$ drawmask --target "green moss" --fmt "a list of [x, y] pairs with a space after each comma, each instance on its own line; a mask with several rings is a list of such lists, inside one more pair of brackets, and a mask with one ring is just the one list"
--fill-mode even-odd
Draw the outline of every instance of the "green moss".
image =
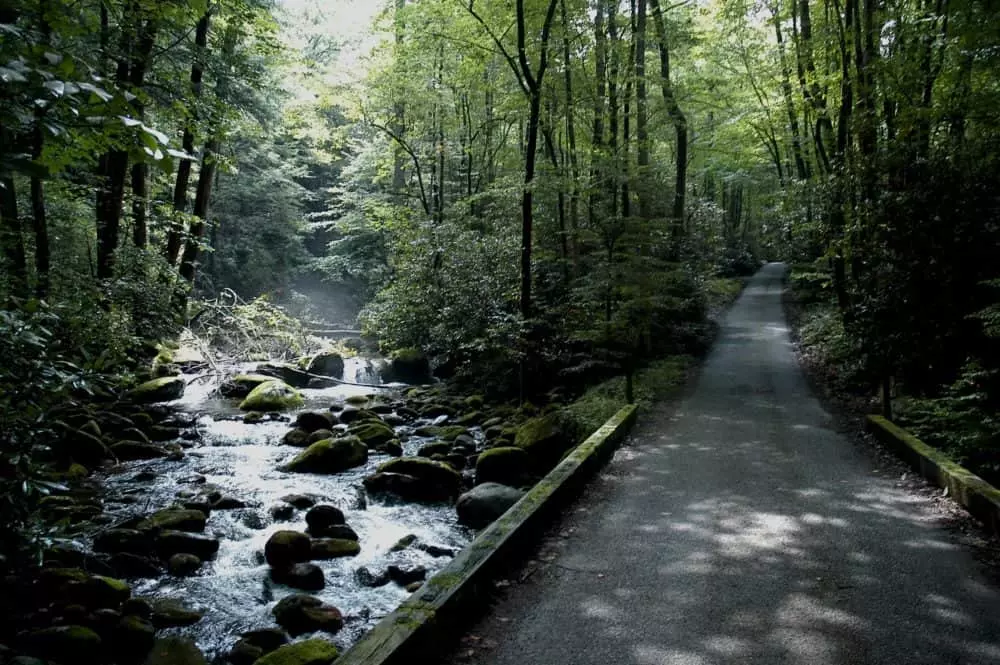
[[327, 665], [335, 660], [339, 654], [337, 648], [331, 643], [325, 640], [316, 638], [285, 645], [255, 661], [254, 665]]
[[151, 380], [141, 384], [130, 392], [130, 397], [135, 401], [141, 403], [149, 403], [174, 400], [182, 396], [185, 388], [185, 381], [182, 377], [174, 376], [169, 376]]
[[366, 463], [368, 458], [368, 447], [356, 437], [351, 436], [338, 439], [325, 439], [314, 443], [283, 467], [284, 471], [311, 473], [337, 473]]
[[261, 411], [265, 412], [289, 410], [303, 405], [304, 401], [300, 393], [289, 385], [279, 380], [274, 380], [259, 384], [238, 407], [244, 411]]
[[407, 363], [414, 363], [421, 362], [426, 359], [425, 355], [420, 349], [413, 347], [407, 347], [395, 351], [390, 355], [391, 360], [404, 362]]

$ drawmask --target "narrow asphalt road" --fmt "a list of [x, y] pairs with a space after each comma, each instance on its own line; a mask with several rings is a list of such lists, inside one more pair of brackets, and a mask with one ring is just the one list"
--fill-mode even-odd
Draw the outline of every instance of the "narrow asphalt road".
[[666, 407], [644, 419], [628, 449], [611, 463], [609, 487], [581, 503], [554, 560], [524, 585], [515, 586], [474, 631], [492, 645], [449, 660], [494, 665], [552, 665], [893, 664], [1000, 664], [1000, 595], [980, 566], [940, 523], [928, 500], [899, 487], [895, 480], [877, 472], [873, 461], [832, 429], [832, 419], [811, 395], [793, 352], [781, 304], [783, 266], [771, 263], [758, 273], [724, 320], [721, 334], [692, 395], [674, 410]]

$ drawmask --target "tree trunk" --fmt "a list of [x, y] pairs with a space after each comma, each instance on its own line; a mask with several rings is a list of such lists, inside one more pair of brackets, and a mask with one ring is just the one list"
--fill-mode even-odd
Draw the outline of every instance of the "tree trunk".
[[[405, 152], [399, 144], [395, 142], [393, 156], [393, 191], [397, 196], [401, 196], [405, 187], [405, 175], [404, 168], [406, 157]], [[405, 105], [399, 92], [397, 90], [393, 106], [393, 129], [395, 134], [401, 138], [405, 137]], [[397, 52], [401, 50], [405, 28], [401, 14], [406, 5], [406, 0], [395, 0], [394, 28], [395, 32], [395, 47]]]
[[638, 0], [636, 21], [635, 50], [636, 106], [636, 128], [638, 179], [637, 195], [640, 216], [644, 219], [650, 218], [649, 199], [647, 188], [644, 184], [649, 182], [649, 170], [650, 158], [647, 119], [647, 93], [645, 63], [646, 49], [646, 31], [647, 17], [646, 0]]
[[592, 137], [591, 142], [591, 162], [590, 185], [591, 192], [588, 205], [588, 217], [592, 228], [596, 222], [596, 215], [602, 179], [600, 165], [605, 136], [604, 119], [605, 115], [607, 66], [607, 47], [606, 30], [604, 16], [605, 0], [597, 0], [594, 23], [595, 41], [595, 64], [596, 94], [594, 100]]
[[675, 127], [676, 145], [675, 192], [671, 214], [672, 218], [672, 238], [676, 246], [684, 233], [686, 181], [688, 154], [688, 140], [687, 119], [676, 100], [670, 78], [669, 44], [659, 0], [649, 0], [653, 13], [659, 46], [662, 93], [668, 115]]
[[617, 5], [613, 2], [608, 5], [608, 34], [609, 56], [608, 94], [609, 116], [609, 141], [608, 145], [611, 161], [611, 172], [606, 182], [610, 199], [608, 203], [610, 214], [613, 218], [618, 212], [618, 180], [621, 175], [620, 157], [618, 144], [619, 116], [618, 80], [620, 75], [619, 35], [617, 23]]
[[[194, 61], [192, 65], [190, 79], [192, 94], [196, 101], [201, 96], [204, 67], [204, 62], [207, 56], [207, 42], [210, 26], [211, 12], [206, 12], [199, 21], [196, 28]], [[173, 208], [176, 213], [185, 213], [187, 206], [187, 194], [192, 168], [192, 159], [185, 158], [180, 160], [173, 193]], [[172, 265], [176, 264], [182, 245], [183, 227], [175, 220], [171, 225], [164, 253], [166, 260]], [[194, 126], [197, 121], [197, 115], [193, 112], [189, 121], [185, 126], [182, 141], [182, 147], [185, 153], [190, 155], [194, 153]]]
[[[50, 281], [50, 253], [43, 179], [35, 173], [30, 180], [30, 185], [35, 248], [36, 293], [40, 299], [48, 296]], [[43, 121], [46, 110], [36, 106], [32, 140], [32, 159], [40, 169], [44, 146], [44, 132]], [[48, 0], [39, 0], [39, 27], [44, 47], [51, 43], [51, 29], [46, 16], [48, 9]]]
[[179, 271], [181, 277], [189, 286], [193, 287], [196, 274], [196, 268], [201, 249], [201, 244], [207, 218], [216, 169], [217, 156], [221, 145], [217, 138], [213, 138], [206, 144], [203, 154], [197, 186], [193, 212], [194, 216], [181, 259], [181, 263]]
[[579, 211], [579, 197], [578, 193], [579, 171], [576, 142], [574, 110], [575, 106], [572, 83], [571, 60], [570, 45], [568, 36], [569, 26], [566, 4], [566, 0], [560, 0], [563, 26], [563, 49], [564, 83], [566, 102], [566, 128], [571, 181], [569, 188], [570, 206], [569, 217], [570, 225], [569, 250], [571, 257], [571, 266], [573, 276], [577, 273], [579, 268], [578, 241]]
[[11, 292], [15, 295], [26, 295], [28, 281], [26, 257], [20, 218], [19, 219], [17, 196], [13, 178], [5, 177], [0, 180], [0, 230], [6, 267], [11, 285]]
[[772, 20], [777, 44], [781, 73], [781, 88], [785, 103], [792, 141], [792, 152], [796, 168], [796, 172], [800, 180], [807, 180], [810, 176], [808, 167], [803, 157], [801, 135], [798, 117], [793, 98], [790, 73], [784, 41], [780, 26], [779, 10], [776, 6], [771, 6]]

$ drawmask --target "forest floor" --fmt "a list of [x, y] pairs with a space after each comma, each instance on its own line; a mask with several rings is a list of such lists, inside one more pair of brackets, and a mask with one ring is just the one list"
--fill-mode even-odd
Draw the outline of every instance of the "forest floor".
[[989, 543], [942, 499], [861, 437], [851, 407], [825, 409], [812, 395], [789, 336], [782, 304], [782, 268], [770, 266], [757, 276], [724, 320], [722, 332], [692, 392], [680, 403], [657, 405], [596, 481], [552, 529], [528, 562], [497, 583], [498, 594], [483, 618], [463, 635], [444, 663], [617, 663], [640, 665], [655, 663], [992, 663], [1000, 659], [1000, 598]]

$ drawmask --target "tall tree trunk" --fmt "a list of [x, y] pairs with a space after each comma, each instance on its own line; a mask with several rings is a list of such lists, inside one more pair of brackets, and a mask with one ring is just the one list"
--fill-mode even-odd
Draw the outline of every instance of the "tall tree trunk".
[[604, 117], [605, 118], [607, 66], [607, 42], [605, 22], [605, 4], [607, 0], [598, 0], [595, 9], [594, 29], [595, 37], [595, 67], [596, 93], [594, 98], [590, 183], [591, 192], [588, 205], [588, 217], [591, 228], [596, 224], [596, 211], [600, 197], [602, 173], [600, 166], [605, 137]]
[[566, 0], [560, 0], [563, 28], [563, 44], [564, 89], [566, 101], [566, 130], [571, 179], [569, 188], [570, 206], [569, 218], [570, 223], [569, 249], [571, 257], [571, 266], [573, 276], [577, 273], [579, 268], [578, 239], [579, 213], [579, 197], [578, 186], [580, 174], [577, 152], [574, 114], [575, 102], [573, 94], [571, 58], [569, 36], [569, 25], [566, 4]]
[[672, 218], [671, 235], [676, 247], [684, 233], [686, 184], [688, 153], [688, 136], [687, 119], [676, 100], [670, 76], [669, 51], [669, 44], [659, 0], [649, 0], [652, 9], [659, 46], [662, 94], [667, 112], [675, 128], [676, 145], [675, 192], [671, 214]]
[[635, 76], [636, 30], [636, 11], [635, 0], [630, 0], [630, 39], [625, 78], [625, 88], [623, 98], [623, 122], [622, 153], [620, 162], [621, 176], [621, 194], [622, 198], [621, 207], [622, 218], [627, 220], [631, 215], [631, 199], [630, 186], [633, 175], [633, 171], [630, 159], [631, 123], [632, 108], [631, 103], [632, 93]]
[[646, 29], [647, 19], [646, 0], [638, 0], [637, 8], [635, 44], [636, 110], [636, 124], [638, 181], [639, 185], [637, 190], [639, 213], [642, 218], [647, 220], [650, 216], [649, 193], [646, 185], [649, 181], [650, 176], [649, 172], [650, 156], [647, 122], [647, 93], [645, 59], [646, 53]]
[[798, 114], [794, 104], [790, 74], [785, 45], [780, 25], [780, 11], [775, 3], [770, 8], [777, 46], [781, 72], [781, 88], [785, 103], [792, 141], [792, 152], [796, 168], [796, 172], [800, 180], [807, 180], [810, 176], [808, 167], [803, 157], [802, 144], [802, 137], [798, 120]]
[[[133, 243], [137, 248], [145, 249], [148, 242], [147, 215], [147, 189], [148, 167], [145, 162], [139, 161], [132, 166], [131, 177], [133, 229]], [[130, 70], [129, 81], [134, 90], [142, 89], [149, 66], [148, 58], [141, 58], [133, 61]], [[152, 21], [146, 21], [140, 33], [139, 54], [151, 54], [155, 42], [156, 26]], [[137, 119], [143, 119], [144, 109], [142, 103], [137, 100], [134, 104]]]
[[5, 177], [0, 180], [0, 237], [2, 244], [6, 267], [11, 285], [12, 294], [22, 296], [27, 293], [28, 275], [25, 250], [21, 224], [18, 211], [18, 203], [14, 180], [9, 177]]
[[611, 161], [611, 173], [607, 180], [607, 186], [610, 197], [608, 204], [611, 217], [617, 216], [618, 210], [618, 181], [621, 176], [621, 166], [618, 143], [619, 119], [619, 105], [618, 88], [620, 57], [618, 22], [616, 2], [611, 2], [608, 6], [608, 34], [609, 56], [608, 94], [609, 116], [608, 120], [609, 128], [609, 140], [608, 145]]
[[[405, 187], [405, 174], [404, 170], [406, 154], [397, 141], [394, 145], [393, 160], [393, 191], [397, 196], [401, 196]], [[400, 93], [396, 90], [393, 106], [393, 131], [400, 138], [405, 138], [405, 105]], [[395, 0], [394, 28], [395, 34], [395, 47], [398, 54], [401, 50], [404, 37], [405, 26], [401, 15], [406, 5], [406, 0]]]
[[[194, 61], [192, 65], [190, 77], [192, 96], [197, 100], [201, 96], [205, 61], [207, 57], [207, 42], [212, 12], [206, 12], [200, 19], [196, 28]], [[178, 213], [184, 213], [187, 208], [187, 195], [192, 168], [192, 159], [182, 158], [179, 164], [173, 194], [173, 210]], [[176, 264], [182, 245], [183, 227], [175, 220], [171, 225], [164, 252], [165, 259], [172, 265]], [[189, 155], [193, 154], [195, 147], [194, 126], [199, 118], [193, 112], [185, 126], [182, 141], [182, 149]]]
[[201, 249], [202, 240], [208, 215], [210, 200], [213, 187], [220, 142], [217, 138], [213, 138], [205, 145], [196, 190], [196, 195], [193, 212], [194, 216], [181, 259], [181, 263], [179, 271], [181, 277], [188, 285], [193, 287], [196, 274], [196, 268]]
[[[47, 297], [50, 283], [50, 252], [43, 180], [38, 174], [32, 174], [30, 181], [33, 225], [35, 240], [35, 261], [36, 293], [40, 299]], [[43, 122], [46, 111], [43, 107], [36, 106], [32, 140], [32, 159], [40, 169], [44, 148], [44, 131]], [[42, 44], [47, 47], [51, 40], [51, 28], [47, 18], [48, 0], [39, 0], [39, 27], [42, 38]]]

